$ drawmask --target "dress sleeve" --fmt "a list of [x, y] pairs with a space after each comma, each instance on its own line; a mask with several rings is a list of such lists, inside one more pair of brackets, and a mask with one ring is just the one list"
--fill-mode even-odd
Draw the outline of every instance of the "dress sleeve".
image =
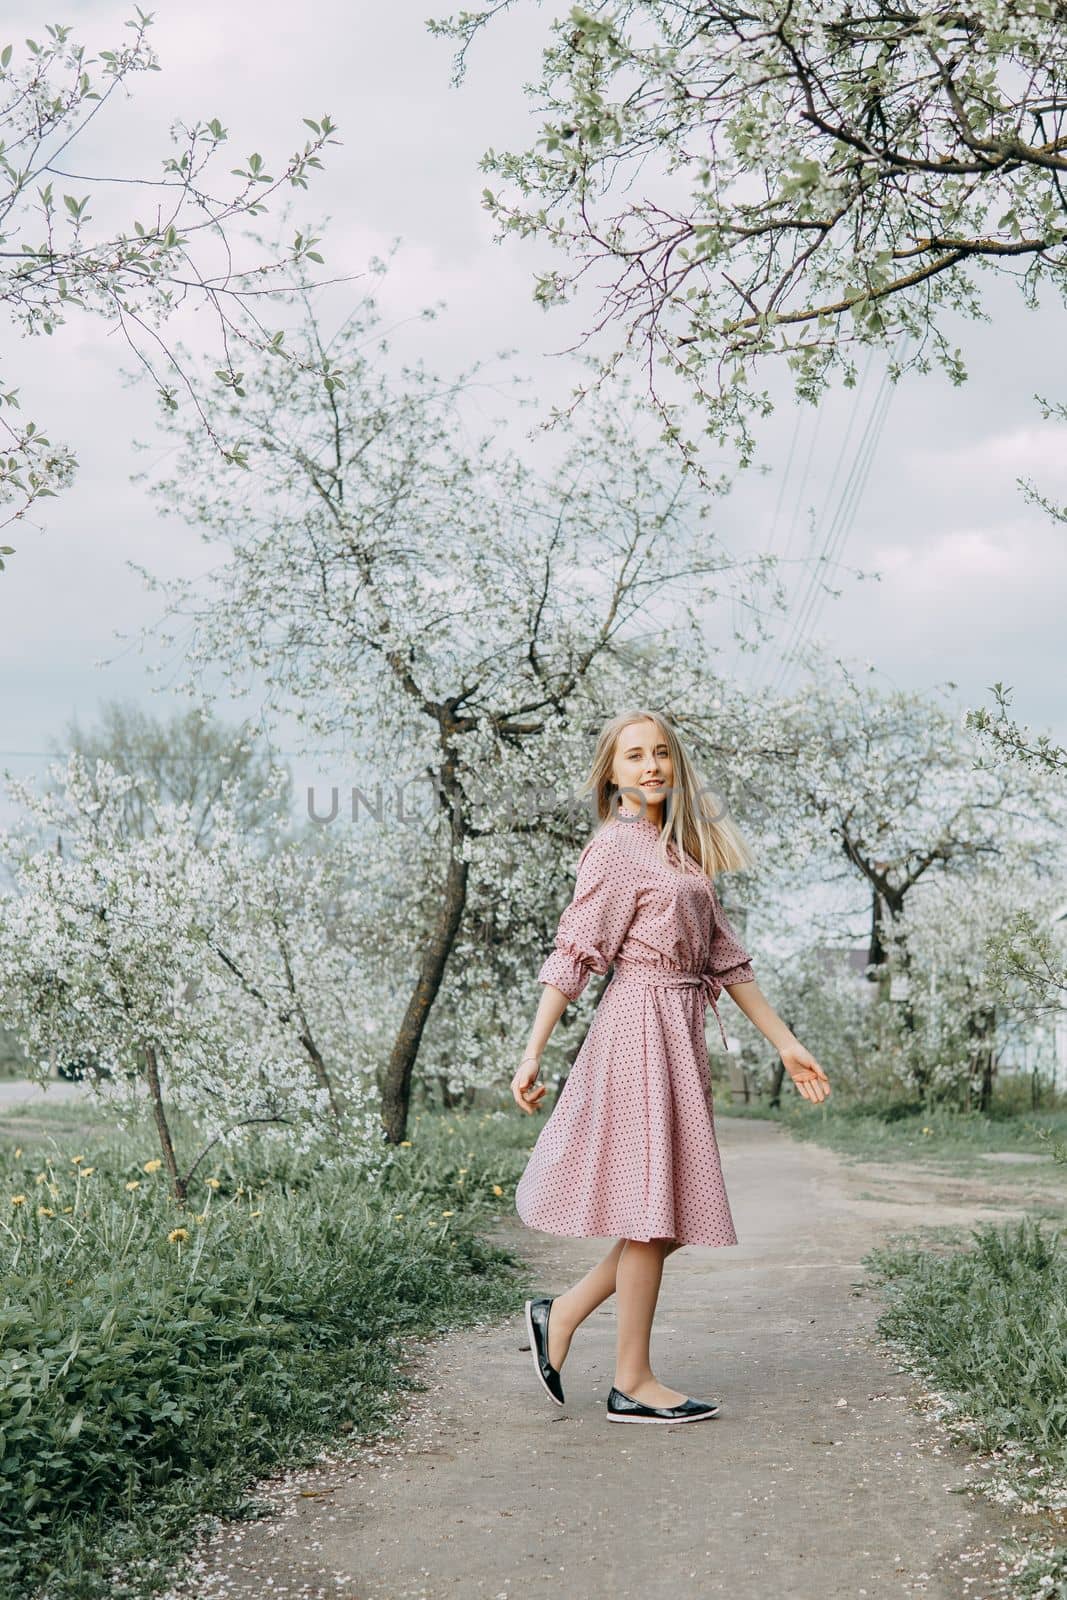
[[573, 1001], [584, 991], [591, 973], [606, 973], [623, 941], [634, 916], [637, 902], [637, 881], [631, 863], [596, 836], [584, 848], [578, 860], [575, 889], [571, 903], [561, 913], [553, 948], [538, 974], [538, 983], [555, 985]]
[[712, 891], [714, 923], [710, 948], [704, 972], [712, 980], [713, 998], [717, 999], [722, 988], [728, 985], [756, 980], [750, 956], [722, 909], [718, 896], [713, 886]]

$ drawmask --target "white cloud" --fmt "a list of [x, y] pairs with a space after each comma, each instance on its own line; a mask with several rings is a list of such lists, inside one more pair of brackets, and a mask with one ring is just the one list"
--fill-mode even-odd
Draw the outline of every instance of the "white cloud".
[[1034, 479], [1043, 493], [1067, 484], [1067, 424], [1050, 420], [1036, 425], [1020, 425], [945, 449], [919, 445], [912, 453], [912, 470], [950, 477], [973, 493], [982, 486], [999, 493], [1019, 477]]
[[876, 546], [870, 555], [873, 563], [883, 574], [888, 587], [903, 590], [915, 601], [984, 596], [989, 605], [1000, 607], [1008, 590], [1015, 596], [1027, 595], [1039, 607], [1048, 602], [1059, 608], [1063, 591], [1056, 592], [1056, 576], [1067, 577], [1067, 542], [1048, 529], [1018, 522], [999, 525], [996, 529], [961, 528], [939, 533], [919, 544]]

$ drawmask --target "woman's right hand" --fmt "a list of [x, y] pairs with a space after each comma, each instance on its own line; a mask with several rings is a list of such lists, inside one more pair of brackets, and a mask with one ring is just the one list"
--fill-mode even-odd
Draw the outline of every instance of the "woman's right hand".
[[540, 1067], [540, 1057], [529, 1057], [521, 1063], [511, 1082], [511, 1091], [516, 1102], [526, 1114], [532, 1114], [540, 1108], [540, 1103], [546, 1091], [545, 1085], [535, 1083]]

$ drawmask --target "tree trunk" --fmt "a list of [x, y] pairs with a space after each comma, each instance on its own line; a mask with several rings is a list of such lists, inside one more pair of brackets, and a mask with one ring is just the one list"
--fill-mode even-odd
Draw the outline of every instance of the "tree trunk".
[[449, 1081], [447, 1073], [439, 1073], [437, 1076], [441, 1094], [442, 1108], [446, 1111], [454, 1110], [464, 1104], [469, 1104], [467, 1097], [467, 1091], [464, 1087], [455, 1092], [449, 1088]]
[[979, 1104], [979, 1109], [987, 1114], [992, 1108], [994, 1071], [995, 1072], [992, 1046], [987, 1046], [983, 1052], [982, 1075]]
[[176, 1199], [185, 1202], [187, 1190], [187, 1181], [179, 1176], [173, 1142], [163, 1102], [156, 1052], [153, 1045], [144, 1045], [147, 1080], [151, 1097], [154, 1118], [159, 1136], [165, 1165], [171, 1180]]
[[342, 1110], [338, 1100], [329, 1070], [316, 1042], [312, 1036], [306, 1013], [300, 999], [286, 941], [279, 921], [275, 920], [274, 926], [285, 969], [287, 986], [298, 1012], [301, 1025], [300, 1041], [311, 1062], [317, 1084], [326, 1094], [335, 1133], [339, 1133], [342, 1125]]
[[299, 1037], [302, 1044], [312, 1063], [313, 1072], [318, 1085], [326, 1093], [335, 1134], [339, 1131], [342, 1121], [342, 1113], [335, 1091], [331, 1076], [309, 1029], [305, 1026]]
[[988, 1114], [992, 1106], [995, 1065], [995, 1010], [986, 1007], [973, 1018], [971, 1025], [972, 1053], [972, 1074], [980, 1074], [978, 1092], [978, 1110]]
[[886, 955], [883, 934], [885, 907], [881, 894], [877, 888], [872, 889], [872, 910], [868, 952], [868, 966], [878, 969], [872, 974], [868, 974], [871, 981], [880, 982], [883, 975], [881, 970], [886, 964]]
[[785, 1075], [785, 1064], [779, 1057], [774, 1073], [769, 1104], [774, 1108], [780, 1108], [782, 1091]]
[[447, 962], [465, 909], [469, 868], [457, 853], [459, 838], [454, 828], [452, 851], [439, 912], [425, 947], [415, 987], [408, 1004], [385, 1070], [382, 1086], [382, 1119], [387, 1141], [396, 1144], [405, 1137], [410, 1104], [412, 1076], [423, 1031], [440, 988]]

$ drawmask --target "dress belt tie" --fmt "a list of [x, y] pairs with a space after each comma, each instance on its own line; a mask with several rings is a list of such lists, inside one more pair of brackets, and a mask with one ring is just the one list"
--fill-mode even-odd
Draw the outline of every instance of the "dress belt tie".
[[713, 995], [714, 980], [709, 974], [700, 972], [672, 972], [636, 964], [616, 962], [614, 980], [636, 981], [647, 987], [667, 987], [671, 988], [696, 987], [702, 991], [705, 1006], [710, 1005], [716, 1017], [725, 1050], [729, 1053], [729, 1045], [720, 1014]]

